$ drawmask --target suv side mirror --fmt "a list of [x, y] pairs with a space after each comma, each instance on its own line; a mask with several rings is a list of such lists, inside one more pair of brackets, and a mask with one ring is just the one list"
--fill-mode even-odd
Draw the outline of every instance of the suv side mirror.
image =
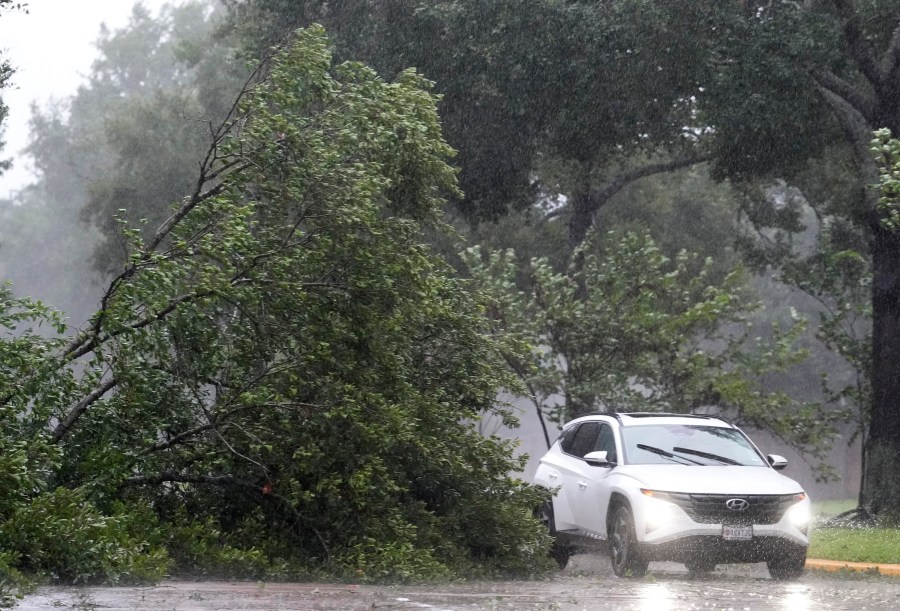
[[599, 467], [610, 467], [615, 465], [616, 463], [608, 461], [608, 451], [594, 451], [586, 454], [583, 458], [589, 465]]
[[768, 462], [772, 468], [778, 471], [782, 470], [786, 467], [788, 463], [787, 459], [779, 455], [769, 454], [767, 457]]

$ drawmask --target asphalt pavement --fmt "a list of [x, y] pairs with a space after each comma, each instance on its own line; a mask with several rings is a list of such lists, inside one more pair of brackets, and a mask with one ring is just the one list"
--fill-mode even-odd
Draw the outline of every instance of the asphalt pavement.
[[574, 557], [568, 568], [549, 580], [472, 582], [409, 586], [380, 586], [341, 584], [168, 581], [154, 587], [139, 588], [67, 587], [46, 587], [22, 601], [18, 609], [28, 611], [69, 609], [78, 610], [115, 611], [146, 609], [177, 611], [234, 611], [239, 610], [304, 611], [403, 611], [419, 609], [434, 611], [507, 610], [539, 611], [650, 610], [710, 609], [810, 611], [841, 609], [854, 611], [900, 609], [900, 579], [865, 572], [808, 570], [798, 581], [772, 581], [763, 565], [721, 565], [711, 574], [699, 577], [688, 574], [683, 565], [671, 563], [651, 563], [648, 575], [640, 579], [618, 579], [610, 572], [608, 558], [587, 555]]

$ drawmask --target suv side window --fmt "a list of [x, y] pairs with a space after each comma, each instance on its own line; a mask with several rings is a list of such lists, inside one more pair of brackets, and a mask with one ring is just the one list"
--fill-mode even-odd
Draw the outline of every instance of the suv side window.
[[582, 458], [586, 454], [594, 450], [600, 430], [600, 423], [596, 422], [584, 422], [571, 435], [567, 435], [562, 447], [564, 451], [577, 457]]
[[614, 433], [610, 426], [606, 424], [601, 424], [601, 426], [594, 449], [594, 451], [607, 451], [607, 460], [616, 463], [618, 462], [617, 457], [616, 446]]
[[560, 435], [559, 441], [562, 451], [566, 453], [571, 454], [572, 441], [574, 436], [575, 430], [578, 428], [576, 427], [564, 430]]

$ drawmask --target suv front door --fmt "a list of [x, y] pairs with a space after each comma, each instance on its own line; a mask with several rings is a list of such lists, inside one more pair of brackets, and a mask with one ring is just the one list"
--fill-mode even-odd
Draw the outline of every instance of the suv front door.
[[[606, 538], [605, 516], [609, 498], [608, 487], [604, 480], [611, 471], [611, 466], [599, 467], [589, 465], [583, 458], [586, 454], [596, 451], [607, 451], [607, 459], [616, 463], [618, 454], [612, 430], [608, 424], [598, 421], [589, 421], [581, 424], [571, 435], [567, 435], [562, 445], [562, 449], [565, 456], [565, 464], [562, 470], [563, 487], [573, 514], [573, 519], [578, 529], [594, 536], [602, 538]], [[602, 507], [598, 504], [605, 499], [605, 503]]]
[[589, 465], [584, 461], [584, 476], [583, 480], [587, 485], [579, 488], [581, 495], [581, 502], [574, 508], [575, 520], [583, 530], [601, 538], [605, 539], [607, 534], [606, 519], [611, 493], [609, 482], [609, 477], [618, 461], [618, 454], [614, 431], [608, 423], [599, 423], [599, 428], [594, 447], [591, 451], [605, 451], [610, 465], [601, 467]]

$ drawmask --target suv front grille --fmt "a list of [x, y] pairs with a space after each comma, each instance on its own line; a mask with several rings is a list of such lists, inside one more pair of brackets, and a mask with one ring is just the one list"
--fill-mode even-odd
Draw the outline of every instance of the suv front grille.
[[[683, 509], [695, 522], [705, 523], [752, 524], [770, 525], [779, 522], [789, 507], [800, 500], [796, 494], [776, 495], [748, 495], [696, 494], [676, 493], [668, 492], [668, 499]], [[743, 499], [749, 504], [743, 512], [730, 509], [725, 504], [731, 499]]]

